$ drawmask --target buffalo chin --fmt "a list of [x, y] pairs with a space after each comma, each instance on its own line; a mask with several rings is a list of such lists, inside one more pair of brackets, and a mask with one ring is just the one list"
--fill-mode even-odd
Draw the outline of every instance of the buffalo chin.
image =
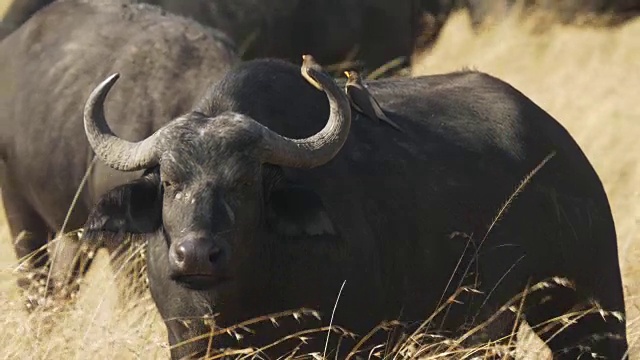
[[219, 276], [202, 274], [186, 275], [172, 275], [170, 278], [181, 286], [191, 290], [210, 290], [219, 286], [224, 283], [228, 282], [230, 278]]

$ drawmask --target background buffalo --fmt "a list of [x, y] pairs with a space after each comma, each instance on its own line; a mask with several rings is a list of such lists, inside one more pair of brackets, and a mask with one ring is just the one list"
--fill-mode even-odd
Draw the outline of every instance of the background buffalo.
[[260, 57], [275, 57], [297, 62], [302, 54], [309, 53], [314, 55], [318, 61], [324, 64], [338, 63], [347, 60], [358, 60], [364, 68], [372, 70], [398, 57], [405, 57], [408, 61], [416, 47], [422, 48], [432, 43], [452, 8], [452, 0], [414, 0], [395, 2], [383, 0], [285, 0], [267, 1], [209, 0], [148, 0], [170, 11], [192, 17], [205, 24], [214, 25], [229, 34], [242, 48], [244, 60]]
[[[342, 68], [348, 67], [371, 71], [391, 61], [401, 59], [397, 65], [408, 65], [414, 52], [429, 49], [435, 42], [442, 27], [454, 9], [467, 9], [474, 27], [479, 28], [483, 23], [503, 20], [514, 9], [528, 13], [532, 11], [545, 12], [564, 23], [619, 24], [640, 15], [640, 0], [410, 0], [398, 2], [379, 0], [286, 0], [265, 1], [244, 0], [138, 0], [160, 6], [168, 11], [195, 19], [201, 23], [224, 31], [238, 44], [242, 58], [276, 57], [295, 62], [299, 60], [300, 54], [311, 53], [323, 64], [336, 64], [343, 63]], [[39, 9], [49, 4], [53, 0], [21, 0], [12, 2], [0, 26], [0, 38], [15, 29]]]
[[[158, 5], [171, 12], [195, 19], [201, 23], [219, 29], [227, 34], [238, 44], [243, 59], [251, 59], [259, 57], [274, 57], [298, 62], [302, 53], [312, 53], [322, 64], [331, 64], [346, 61], [357, 68], [372, 70], [399, 57], [405, 59], [401, 62], [407, 65], [415, 48], [424, 48], [432, 44], [454, 5], [452, 0], [413, 0], [397, 2], [382, 0], [284, 0], [266, 1], [244, 0], [147, 0], [143, 2]], [[52, 2], [51, 0], [21, 0], [12, 2], [4, 20], [5, 33], [15, 29], [39, 9]]]
[[[113, 98], [113, 114], [122, 120], [114, 124], [117, 132], [132, 140], [144, 138], [167, 121], [190, 108], [194, 100], [213, 82], [238, 60], [234, 45], [223, 33], [147, 4], [135, 4], [125, 0], [102, 2], [69, 0], [55, 3], [39, 11], [22, 26], [0, 42], [0, 159], [0, 181], [4, 205], [17, 257], [25, 260], [22, 270], [42, 270], [50, 258], [46, 255], [30, 258], [29, 254], [42, 248], [50, 237], [65, 225], [67, 230], [77, 229], [85, 222], [88, 211], [99, 196], [112, 187], [126, 181], [132, 175], [115, 171], [99, 162], [91, 169], [90, 176], [68, 218], [67, 214], [93, 158], [81, 125], [82, 103], [73, 99], [90, 93], [94, 82], [117, 69], [131, 78]], [[45, 281], [46, 273], [35, 277], [39, 281]], [[32, 285], [25, 279], [21, 283], [26, 289]], [[111, 252], [117, 249], [106, 244]], [[136, 121], [124, 120], [133, 116]]]

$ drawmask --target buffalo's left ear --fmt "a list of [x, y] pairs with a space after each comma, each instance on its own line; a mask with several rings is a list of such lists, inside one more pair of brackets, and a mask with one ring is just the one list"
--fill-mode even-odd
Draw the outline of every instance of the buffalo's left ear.
[[271, 191], [266, 206], [266, 218], [269, 225], [273, 230], [282, 235], [290, 237], [305, 236], [336, 235], [335, 227], [326, 210], [319, 195], [312, 190], [297, 184], [293, 184], [285, 181]]

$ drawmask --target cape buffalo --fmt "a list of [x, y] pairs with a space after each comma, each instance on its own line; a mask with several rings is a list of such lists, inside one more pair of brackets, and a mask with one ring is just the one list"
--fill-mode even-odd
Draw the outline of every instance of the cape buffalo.
[[[302, 53], [313, 53], [321, 63], [331, 64], [349, 60], [359, 61], [359, 68], [372, 70], [398, 57], [404, 57], [408, 61], [415, 49], [424, 49], [433, 43], [453, 7], [453, 0], [418, 0], [400, 1], [374, 0], [282, 0], [261, 1], [248, 0], [138, 0], [157, 5], [174, 13], [195, 19], [203, 24], [221, 30], [233, 39], [242, 50], [243, 60], [264, 57], [274, 57], [297, 61]], [[17, 27], [39, 8], [44, 6], [52, 0], [14, 0], [7, 16], [10, 30]]]
[[[211, 82], [221, 76], [237, 59], [233, 43], [221, 33], [184, 18], [166, 13], [157, 7], [123, 1], [98, 1], [68, 0], [56, 2], [43, 9], [0, 43], [0, 185], [11, 234], [15, 238], [24, 231], [15, 244], [16, 255], [22, 258], [46, 244], [48, 234], [60, 230], [75, 193], [93, 157], [81, 125], [82, 103], [76, 99], [86, 97], [98, 81], [116, 69], [127, 78], [110, 99], [109, 114], [118, 119], [110, 124], [124, 137], [131, 140], [143, 139], [162, 126], [166, 121], [188, 110]], [[69, 219], [66, 230], [80, 228], [86, 220], [90, 207], [106, 190], [140, 175], [117, 172], [98, 161]], [[26, 267], [41, 267], [47, 260], [46, 256]]]
[[[490, 315], [499, 306], [531, 284], [556, 276], [568, 278], [576, 288], [552, 287], [530, 293], [522, 314], [532, 326], [595, 301], [606, 310], [616, 311], [621, 319], [588, 313], [549, 341], [557, 359], [575, 359], [586, 349], [613, 359], [621, 358], [626, 349], [624, 305], [614, 225], [606, 194], [594, 169], [567, 131], [552, 117], [507, 83], [480, 72], [464, 71], [450, 74], [368, 82], [370, 92], [378, 99], [386, 114], [403, 128], [403, 133], [350, 112], [347, 96], [324, 72], [308, 70], [326, 94], [307, 83], [298, 67], [280, 60], [262, 59], [237, 65], [207, 91], [198, 104], [141, 142], [130, 142], [113, 134], [108, 106], [103, 104], [118, 76], [113, 76], [98, 85], [85, 104], [85, 131], [93, 148], [107, 164], [122, 171], [145, 170], [145, 175], [104, 195], [94, 207], [84, 228], [86, 242], [104, 236], [115, 242], [125, 233], [133, 233], [148, 241], [148, 276], [151, 293], [166, 324], [173, 358], [208, 352], [208, 338], [176, 346], [187, 338], [210, 333], [205, 320], [185, 325], [184, 320], [217, 314], [215, 326], [224, 327], [262, 315], [302, 307], [319, 310], [325, 326], [330, 320], [361, 335], [383, 320], [422, 321], [462, 283], [482, 291], [465, 302], [469, 306], [453, 306], [437, 327], [457, 335]], [[296, 328], [294, 320], [274, 328], [270, 325], [239, 340], [240, 346], [261, 346]], [[213, 338], [214, 347], [238, 346], [234, 338], [224, 335]], [[322, 351], [322, 345], [309, 341], [307, 351]]]

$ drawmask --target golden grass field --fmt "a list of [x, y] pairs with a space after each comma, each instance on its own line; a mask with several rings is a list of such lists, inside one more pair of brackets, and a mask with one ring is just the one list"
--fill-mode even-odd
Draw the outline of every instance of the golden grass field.
[[[619, 254], [624, 278], [628, 316], [629, 343], [638, 345], [631, 352], [633, 358], [640, 352], [640, 266], [635, 260], [640, 258], [640, 113], [640, 19], [615, 29], [593, 29], [556, 26], [541, 34], [532, 34], [522, 22], [511, 19], [476, 36], [471, 30], [466, 14], [457, 14], [451, 18], [432, 52], [417, 57], [412, 75], [439, 73], [460, 69], [465, 66], [475, 68], [506, 80], [534, 100], [568, 128], [591, 160], [603, 181], [611, 202], [618, 232]], [[0, 359], [146, 359], [169, 358], [164, 327], [148, 295], [131, 303], [120, 302], [113, 284], [113, 276], [104, 253], [100, 253], [81, 290], [77, 304], [59, 314], [26, 314], [12, 274], [16, 264], [5, 218], [0, 218], [0, 299]], [[8, 2], [0, 0], [0, 16]]]

